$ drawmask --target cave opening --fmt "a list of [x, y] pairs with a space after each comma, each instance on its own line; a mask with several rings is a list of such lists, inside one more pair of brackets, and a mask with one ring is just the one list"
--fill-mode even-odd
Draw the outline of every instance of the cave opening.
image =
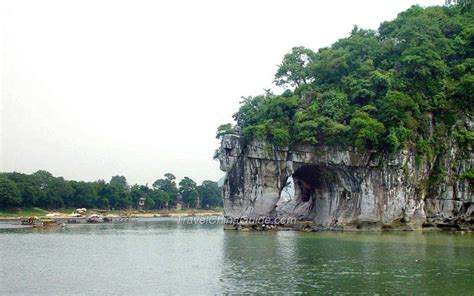
[[299, 168], [294, 172], [292, 176], [294, 180], [295, 186], [295, 197], [299, 199], [302, 202], [309, 202], [315, 199], [317, 195], [321, 195], [322, 192], [328, 191], [328, 179], [331, 175], [328, 169], [320, 166], [306, 165]]

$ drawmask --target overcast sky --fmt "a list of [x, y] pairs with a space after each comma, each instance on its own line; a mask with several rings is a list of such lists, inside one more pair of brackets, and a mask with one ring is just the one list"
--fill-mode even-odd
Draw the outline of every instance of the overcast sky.
[[223, 174], [212, 159], [213, 153], [218, 144], [214, 134], [219, 124], [232, 121], [232, 115], [238, 108], [241, 96], [261, 94], [265, 88], [271, 88], [274, 75], [283, 56], [295, 46], [304, 46], [316, 50], [348, 35], [355, 23], [363, 28], [376, 29], [381, 21], [394, 19], [398, 13], [417, 3], [423, 6], [444, 4], [444, 0], [349, 1], [221, 1], [130, 1], [34, 1], [0, 1], [1, 32], [0, 39], [1, 57], [0, 144], [0, 171], [15, 171], [29, 173], [43, 169], [67, 179], [86, 180], [109, 179], [113, 175], [125, 175], [130, 183], [150, 184], [165, 173], [172, 172], [180, 179], [186, 175], [198, 182], [207, 179], [218, 180]]

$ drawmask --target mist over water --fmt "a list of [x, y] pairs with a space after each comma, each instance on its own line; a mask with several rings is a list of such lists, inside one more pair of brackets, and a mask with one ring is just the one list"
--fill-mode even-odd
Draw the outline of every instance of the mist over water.
[[474, 260], [474, 241], [471, 234], [437, 232], [341, 233], [259, 232], [238, 232], [222, 230], [222, 225], [181, 224], [174, 218], [141, 219], [129, 223], [68, 225], [64, 228], [48, 229], [0, 229], [0, 236], [0, 295], [23, 294], [157, 294], [286, 293], [292, 292], [325, 293], [401, 293], [472, 294], [474, 290], [472, 283]]

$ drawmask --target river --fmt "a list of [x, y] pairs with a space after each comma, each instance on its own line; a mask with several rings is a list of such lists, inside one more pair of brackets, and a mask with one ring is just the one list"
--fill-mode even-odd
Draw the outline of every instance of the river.
[[224, 231], [219, 224], [187, 225], [178, 222], [177, 218], [152, 218], [123, 223], [68, 225], [64, 228], [46, 229], [12, 228], [0, 227], [0, 295], [29, 294], [53, 295], [62, 294], [118, 294], [122, 295], [153, 294], [289, 293], [296, 292], [313, 294], [318, 293], [441, 294], [474, 295], [474, 235], [470, 233], [430, 232], [339, 232], [304, 233], [300, 232], [246, 232]]

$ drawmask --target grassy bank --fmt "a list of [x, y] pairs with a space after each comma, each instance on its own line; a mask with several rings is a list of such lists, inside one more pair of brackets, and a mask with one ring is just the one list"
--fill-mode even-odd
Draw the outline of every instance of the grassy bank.
[[23, 217], [36, 216], [41, 217], [49, 213], [48, 211], [38, 208], [23, 208], [25, 209], [15, 210], [4, 210], [0, 211], [0, 218], [8, 218]]
[[[114, 210], [88, 209], [87, 214], [98, 213], [105, 215], [120, 216], [152, 217], [175, 216], [204, 215], [221, 215], [223, 212], [221, 208], [215, 208], [211, 209], [186, 209], [177, 211], [165, 209], [145, 211], [129, 210]], [[53, 213], [57, 214], [57, 217], [67, 217], [76, 210], [74, 209], [57, 209], [49, 211], [39, 208], [23, 208], [25, 209], [13, 210], [0, 210], [0, 218], [16, 218], [34, 216], [43, 217], [48, 214]]]

